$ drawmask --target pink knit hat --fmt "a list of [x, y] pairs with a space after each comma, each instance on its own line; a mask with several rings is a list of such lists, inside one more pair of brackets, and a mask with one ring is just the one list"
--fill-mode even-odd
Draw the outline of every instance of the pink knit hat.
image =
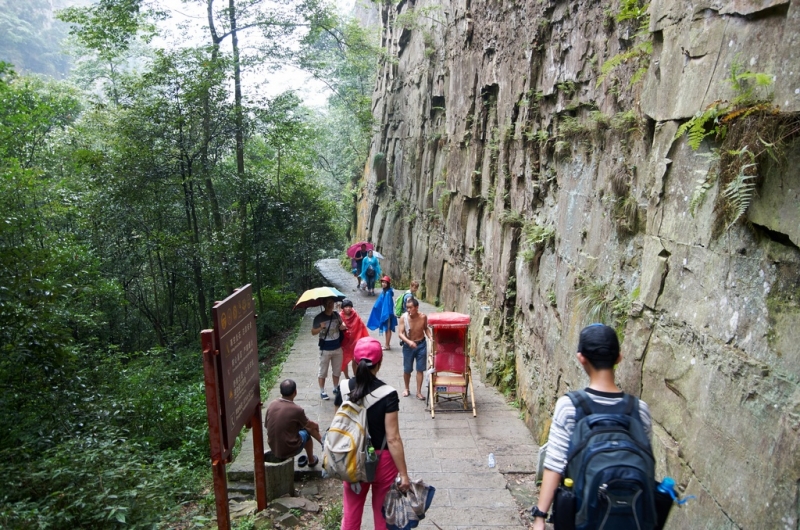
[[370, 367], [374, 366], [381, 362], [383, 356], [381, 343], [377, 339], [370, 337], [365, 337], [358, 340], [354, 349], [354, 358], [357, 363], [365, 359]]

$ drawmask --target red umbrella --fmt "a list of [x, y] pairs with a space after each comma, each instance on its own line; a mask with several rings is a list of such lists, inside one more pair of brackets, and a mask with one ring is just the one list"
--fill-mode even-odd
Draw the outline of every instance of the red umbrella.
[[366, 245], [366, 250], [374, 250], [374, 245], [368, 242], [363, 241], [354, 244], [349, 247], [346, 252], [348, 257], [355, 258], [356, 252], [360, 249], [362, 245]]

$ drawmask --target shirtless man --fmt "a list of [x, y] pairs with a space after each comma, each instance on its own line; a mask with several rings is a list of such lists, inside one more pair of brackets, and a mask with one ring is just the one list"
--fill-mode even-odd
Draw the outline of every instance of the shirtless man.
[[405, 389], [402, 396], [407, 398], [410, 394], [409, 386], [411, 373], [416, 362], [416, 384], [417, 390], [416, 395], [417, 399], [425, 401], [425, 397], [421, 392], [424, 372], [426, 368], [427, 352], [427, 344], [426, 337], [430, 340], [430, 332], [425, 314], [419, 312], [419, 301], [411, 296], [406, 302], [406, 313], [400, 317], [398, 325], [400, 338], [403, 345], [403, 360]]

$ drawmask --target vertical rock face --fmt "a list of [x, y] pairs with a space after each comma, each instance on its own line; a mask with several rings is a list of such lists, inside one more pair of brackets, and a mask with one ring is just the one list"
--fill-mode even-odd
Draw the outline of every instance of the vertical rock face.
[[374, 98], [375, 132], [359, 214], [358, 236], [371, 240], [387, 255], [387, 272], [402, 283], [417, 277], [426, 300], [473, 315], [471, 349], [484, 374], [516, 372], [516, 393], [533, 432], [543, 441], [557, 397], [588, 382], [574, 356], [579, 330], [591, 321], [605, 321], [620, 330], [624, 359], [617, 372], [620, 386], [650, 403], [659, 476], [670, 475], [696, 500], [672, 512], [674, 528], [799, 528], [800, 494], [800, 112], [800, 2], [775, 0], [696, 1], [654, 0], [645, 8], [636, 2], [465, 0], [442, 1], [411, 0], [383, 5], [382, 42], [389, 57], [380, 73]]

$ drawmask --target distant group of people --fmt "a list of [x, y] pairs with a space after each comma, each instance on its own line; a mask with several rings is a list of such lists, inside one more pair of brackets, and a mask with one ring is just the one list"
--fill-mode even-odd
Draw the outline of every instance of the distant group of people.
[[357, 288], [364, 290], [370, 295], [375, 296], [375, 285], [377, 278], [381, 277], [382, 273], [379, 260], [375, 255], [373, 249], [368, 249], [367, 244], [362, 244], [360, 249], [356, 251], [355, 255], [351, 260], [352, 272], [357, 282]]
[[[342, 392], [350, 391], [346, 399], [358, 401], [386, 383], [377, 378], [385, 352], [391, 350], [391, 336], [396, 330], [402, 346], [403, 362], [404, 398], [411, 395], [410, 383], [412, 372], [416, 369], [416, 398], [423, 400], [422, 386], [427, 360], [427, 340], [430, 336], [426, 315], [419, 311], [418, 281], [412, 281], [409, 290], [402, 294], [402, 314], [398, 317], [395, 313], [394, 293], [390, 277], [383, 275], [374, 251], [363, 245], [353, 260], [353, 273], [359, 283], [358, 287], [374, 297], [376, 280], [380, 281], [381, 289], [365, 325], [350, 299], [341, 301], [341, 311], [335, 311], [335, 298], [325, 299], [322, 312], [314, 317], [311, 333], [319, 338], [320, 357], [317, 372], [320, 399], [330, 400], [325, 385], [329, 370], [332, 375], [334, 403], [338, 408], [343, 401]], [[405, 493], [410, 487], [398, 418], [400, 396], [396, 389], [367, 409], [368, 429], [372, 444], [379, 456], [384, 453], [390, 458], [380, 458], [375, 480], [356, 493], [345, 482], [342, 529], [360, 529], [363, 510], [368, 491], [372, 488], [372, 503], [375, 529], [386, 528], [381, 509], [385, 497], [394, 480], [399, 477], [398, 488]], [[268, 406], [266, 424], [270, 449], [279, 458], [291, 458], [305, 451], [297, 464], [314, 466], [320, 463], [313, 450], [313, 439], [322, 443], [318, 425], [307, 418], [302, 408], [294, 403], [297, 392], [295, 381], [288, 379], [280, 384], [281, 397]], [[377, 330], [385, 338], [383, 342], [370, 337], [368, 330]], [[340, 386], [340, 378], [343, 373], [348, 386]]]

